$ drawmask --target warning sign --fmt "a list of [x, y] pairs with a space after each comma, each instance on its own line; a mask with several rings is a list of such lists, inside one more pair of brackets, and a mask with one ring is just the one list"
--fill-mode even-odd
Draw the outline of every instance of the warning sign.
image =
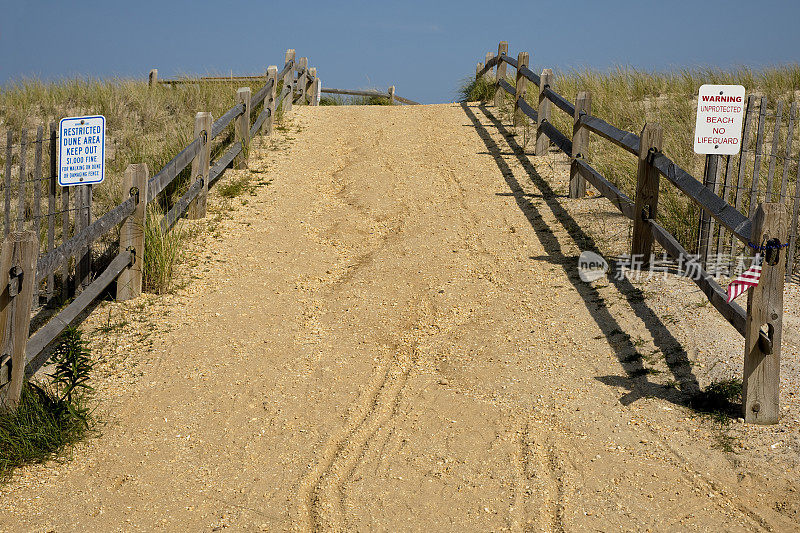
[[59, 185], [64, 186], [95, 184], [101, 183], [104, 178], [104, 160], [105, 118], [101, 116], [63, 118], [60, 122], [58, 138], [59, 142]]
[[700, 154], [708, 154], [729, 155], [739, 153], [741, 146], [741, 140], [745, 95], [745, 88], [740, 85], [707, 85], [700, 86], [698, 99], [696, 124], [694, 139], [694, 152]]

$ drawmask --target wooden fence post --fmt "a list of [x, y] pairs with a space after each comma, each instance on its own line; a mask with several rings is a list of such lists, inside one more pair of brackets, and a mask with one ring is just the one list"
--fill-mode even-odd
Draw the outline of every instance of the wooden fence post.
[[767, 250], [762, 250], [762, 270], [759, 282], [748, 293], [743, 382], [743, 407], [745, 422], [760, 424], [773, 424], [779, 421], [779, 385], [783, 308], [783, 291], [785, 279], [785, 260], [786, 248], [780, 246], [786, 243], [788, 234], [789, 212], [785, 204], [778, 202], [760, 203], [756, 211], [752, 231], [752, 243], [759, 246], [767, 246]]
[[525, 98], [527, 90], [527, 78], [526, 78], [520, 74], [520, 67], [528, 67], [529, 61], [529, 54], [526, 52], [519, 52], [517, 60], [517, 65], [514, 107], [514, 126], [524, 125], [527, 121], [525, 114], [519, 111], [519, 101]]
[[[495, 56], [493, 52], [487, 52], [485, 58], [484, 66], [488, 64]], [[487, 80], [491, 79], [492, 69], [489, 69], [484, 75], [484, 76]]]
[[130, 196], [138, 195], [138, 202], [134, 211], [122, 224], [120, 231], [120, 250], [130, 250], [134, 253], [132, 264], [120, 273], [117, 280], [116, 299], [122, 301], [138, 297], [142, 291], [142, 282], [145, 240], [145, 233], [148, 187], [148, 168], [146, 164], [129, 164], [123, 176], [123, 191], [127, 191]]
[[36, 277], [36, 264], [39, 248], [38, 234], [30, 232], [12, 232], [3, 242], [0, 254], [0, 332], [2, 338], [0, 357], [0, 412], [15, 410], [20, 399], [24, 379], [26, 362], [25, 350], [29, 334], [32, 302]]
[[235, 124], [235, 133], [234, 142], [242, 142], [242, 151], [238, 154], [234, 160], [234, 169], [248, 169], [248, 156], [250, 140], [249, 132], [250, 124], [250, 110], [251, 89], [247, 87], [237, 89], [237, 103], [244, 104], [245, 109], [244, 113], [237, 118]]
[[[500, 80], [505, 79], [507, 62], [500, 60], [497, 66], [495, 84], [494, 106], [501, 106], [504, 100], [504, 91], [500, 86]], [[498, 46], [498, 56], [501, 58], [507, 54], [508, 50], [508, 43], [505, 41], [501, 41]]]
[[537, 132], [535, 152], [535, 156], [542, 156], [547, 154], [549, 147], [549, 139], [542, 130], [542, 124], [550, 121], [551, 115], [551, 102], [543, 94], [544, 88], [551, 88], [553, 80], [553, 74], [551, 69], [543, 69], [540, 78], [540, 87], [537, 112], [538, 116]]
[[391, 86], [388, 88], [389, 100], [390, 105], [394, 105], [396, 101], [395, 100], [395, 90], [396, 92], [395, 86]]
[[307, 98], [308, 62], [308, 58], [304, 57], [298, 58], [298, 68], [300, 69], [300, 73], [297, 79], [298, 98], [297, 102], [303, 105], [307, 103], [306, 96]]
[[314, 101], [316, 94], [316, 82], [317, 80], [316, 67], [308, 69], [309, 74], [307, 84], [306, 83], [307, 89], [306, 93], [308, 100], [309, 105], [316, 105]]
[[[296, 70], [296, 64], [285, 73], [283, 80], [283, 88], [289, 88], [289, 92], [282, 102], [284, 112], [290, 112], [292, 108], [294, 89], [293, 90], [294, 74]], [[295, 60], [295, 49], [288, 49], [285, 55], [285, 64], [287, 64], [291, 61]]]
[[197, 136], [201, 135], [203, 139], [203, 146], [199, 152], [192, 161], [191, 170], [192, 181], [203, 180], [203, 184], [202, 188], [196, 197], [189, 206], [188, 215], [188, 219], [205, 219], [209, 177], [211, 140], [210, 138], [213, 120], [212, 114], [208, 112], [197, 112], [195, 119], [194, 134]]
[[476, 81], [480, 79], [480, 71], [483, 70], [484, 66], [484, 63], [480, 62], [478, 62], [476, 66], [476, 72], [475, 79]]
[[269, 114], [262, 127], [262, 132], [267, 135], [271, 135], [273, 130], [277, 93], [277, 85], [279, 80], [277, 78], [277, 66], [273, 65], [270, 65], [267, 70], [268, 74], [268, 80], [271, 79], [273, 81], [272, 86], [266, 98], [266, 105], [269, 109]]
[[[699, 219], [698, 238], [698, 247], [697, 252], [700, 256], [700, 262], [705, 267], [710, 253], [713, 239], [711, 217], [705, 210], [701, 210]], [[719, 164], [721, 157], [716, 154], [708, 154], [705, 158], [705, 164], [703, 184], [707, 187], [718, 192]]]
[[[573, 159], [578, 158], [585, 159], [588, 152], [589, 138], [589, 130], [585, 127], [581, 127], [579, 121], [582, 115], [587, 114], [591, 114], [591, 93], [588, 91], [582, 91], [577, 94], [576, 100], [573, 126], [572, 155]], [[571, 164], [570, 175], [570, 183], [569, 198], [584, 198], [586, 191], [586, 180], [579, 174], [577, 163], [573, 160]]]
[[[50, 134], [50, 145], [49, 155], [50, 159], [49, 163], [50, 173], [48, 187], [48, 220], [47, 243], [46, 251], [50, 252], [55, 246], [56, 201], [58, 168], [57, 163], [57, 140], [58, 122], [52, 121], [49, 128]], [[55, 293], [54, 290], [55, 277], [53, 273], [49, 273], [47, 280], [47, 298], [48, 304], [52, 305]]]
[[637, 183], [634, 207], [633, 232], [631, 252], [631, 258], [643, 258], [643, 265], [648, 265], [652, 251], [653, 236], [645, 220], [656, 218], [659, 189], [659, 172], [650, 164], [649, 155], [651, 151], [660, 151], [663, 143], [663, 129], [659, 123], [646, 123], [640, 137], [639, 158], [637, 174]]
[[154, 87], [158, 85], [158, 70], [156, 69], [152, 69], [149, 74], [149, 86], [150, 88]]

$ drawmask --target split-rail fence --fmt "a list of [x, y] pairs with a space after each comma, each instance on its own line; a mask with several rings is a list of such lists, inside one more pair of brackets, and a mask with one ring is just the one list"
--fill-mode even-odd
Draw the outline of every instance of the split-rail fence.
[[[127, 199], [91, 222], [91, 188], [77, 185], [73, 194], [75, 208], [70, 208], [69, 188], [57, 188], [56, 148], [58, 144], [56, 122], [50, 123], [49, 148], [49, 176], [43, 176], [43, 128], [39, 126], [34, 144], [35, 177], [30, 179], [25, 169], [28, 144], [25, 132], [20, 135], [18, 196], [19, 206], [13, 218], [11, 214], [13, 132], [8, 132], [4, 179], [5, 189], [4, 241], [0, 250], [0, 402], [0, 410], [14, 409], [18, 404], [24, 381], [32, 377], [48, 360], [54, 340], [116, 282], [116, 300], [123, 301], [137, 297], [141, 293], [145, 242], [146, 207], [156, 201], [186, 168], [192, 167], [189, 186], [160, 220], [160, 231], [168, 233], [182, 216], [197, 220], [205, 217], [208, 190], [223, 174], [226, 168], [247, 168], [250, 140], [257, 134], [271, 134], [278, 107], [285, 113], [290, 112], [293, 104], [318, 104], [316, 68], [308, 68], [308, 58], [295, 58], [295, 51], [291, 49], [286, 52], [284, 68], [279, 72], [276, 66], [269, 66], [266, 76], [255, 80], [264, 85], [253, 94], [248, 86], [236, 91], [236, 104], [215, 120], [207, 111], [195, 115], [194, 138], [161, 169], [151, 176], [146, 164], [130, 164], [124, 173], [123, 186]], [[92, 260], [91, 245], [116, 233], [120, 235], [103, 260]], [[211, 142], [222, 138], [224, 151], [215, 161], [211, 161]], [[47, 320], [46, 306], [39, 307], [41, 301], [52, 304], [67, 303]], [[31, 334], [32, 309], [45, 316], [40, 326]], [[33, 183], [33, 220], [26, 220], [30, 210], [26, 191]], [[61, 216], [63, 243], [56, 246], [56, 219]], [[43, 189], [47, 190], [47, 213], [42, 215], [41, 202]], [[56, 292], [56, 271], [60, 271], [61, 291]], [[93, 264], [102, 264], [102, 271], [95, 273], [91, 271]], [[62, 203], [60, 212], [56, 210], [58, 192]], [[233, 135], [221, 135], [233, 125]]]
[[[663, 130], [659, 123], [645, 123], [640, 135], [620, 129], [591, 114], [592, 97], [589, 91], [579, 91], [573, 103], [555, 91], [552, 69], [544, 69], [540, 75], [529, 69], [529, 53], [520, 51], [516, 59], [508, 55], [508, 42], [500, 42], [497, 55], [488, 52], [484, 62], [477, 65], [475, 78], [487, 77], [495, 86], [494, 104], [503, 106], [507, 97], [513, 100], [514, 116], [526, 116], [536, 128], [535, 155], [546, 155], [551, 143], [571, 159], [569, 197], [578, 198], [584, 197], [588, 181], [625, 216], [633, 221], [631, 256], [642, 258], [645, 266], [652, 256], [655, 241], [674, 259], [680, 261], [691, 257], [685, 247], [657, 221], [660, 181], [662, 177], [701, 209], [702, 213], [747, 246], [762, 250], [764, 257], [759, 285], [749, 290], [746, 310], [735, 302], [728, 303], [726, 292], [705, 269], [702, 264], [694, 263], [693, 279], [715, 309], [745, 338], [743, 384], [743, 415], [747, 423], [774, 424], [779, 420], [779, 378], [783, 312], [783, 291], [786, 277], [790, 216], [785, 186], [777, 203], [770, 193], [766, 202], [751, 204], [751, 216], [746, 215], [718, 195], [719, 185], [698, 180], [671, 160], [662, 150]], [[636, 196], [630, 199], [618, 187], [589, 164], [589, 134], [595, 134], [638, 158]], [[556, 128], [550, 120], [553, 107], [569, 115], [574, 123], [571, 138]], [[538, 88], [538, 104], [535, 109], [525, 98], [530, 83]], [[516, 70], [515, 85], [508, 81], [507, 66]], [[791, 226], [797, 227], [797, 207], [800, 191], [799, 187]]]

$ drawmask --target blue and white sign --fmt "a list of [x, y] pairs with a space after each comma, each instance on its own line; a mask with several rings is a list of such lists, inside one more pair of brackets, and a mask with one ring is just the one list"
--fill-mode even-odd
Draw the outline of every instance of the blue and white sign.
[[105, 116], [87, 116], [65, 118], [60, 121], [59, 130], [59, 165], [58, 178], [60, 186], [69, 186], [101, 183], [104, 179]]

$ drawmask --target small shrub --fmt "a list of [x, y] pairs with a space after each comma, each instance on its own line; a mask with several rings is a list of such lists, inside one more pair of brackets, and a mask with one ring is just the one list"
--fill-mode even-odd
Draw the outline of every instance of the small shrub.
[[458, 91], [459, 101], [464, 102], [473, 102], [477, 101], [484, 102], [488, 101], [494, 98], [496, 85], [486, 78], [482, 77], [478, 79], [466, 79]]
[[89, 382], [93, 366], [90, 354], [79, 331], [69, 327], [62, 335], [61, 339], [52, 356], [55, 367], [50, 384], [25, 383], [18, 408], [12, 412], [0, 414], [0, 479], [7, 479], [14, 468], [27, 464], [43, 462], [64, 452], [66, 448], [82, 439], [94, 429], [88, 399], [93, 389]]
[[704, 389], [694, 394], [689, 402], [690, 407], [699, 412], [710, 415], [718, 421], [723, 422], [735, 417], [740, 416], [740, 409], [742, 398], [742, 384], [741, 380], [735, 379], [729, 379], [712, 383]]
[[240, 196], [246, 192], [250, 192], [250, 179], [245, 175], [230, 180], [220, 184], [218, 187], [219, 193], [223, 198], [234, 198]]

